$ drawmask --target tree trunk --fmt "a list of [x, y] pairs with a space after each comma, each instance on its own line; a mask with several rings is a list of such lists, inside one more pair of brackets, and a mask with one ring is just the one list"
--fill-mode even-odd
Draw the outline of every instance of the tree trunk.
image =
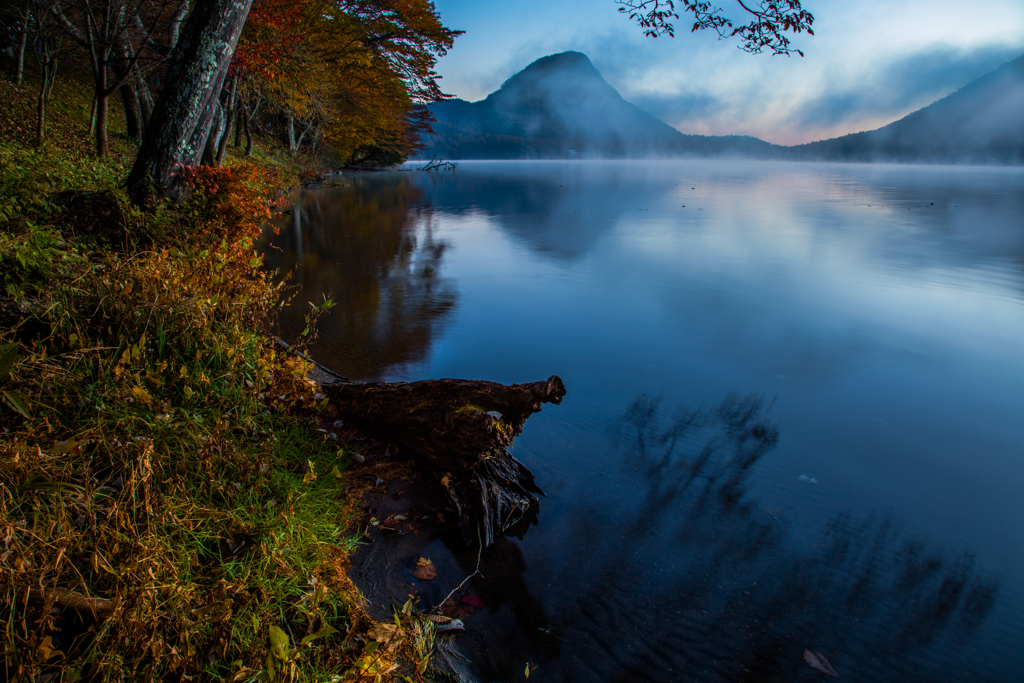
[[209, 0], [194, 6], [171, 58], [164, 87], [155, 109], [127, 183], [129, 195], [139, 205], [150, 202], [154, 191], [174, 197], [181, 197], [185, 190], [175, 181], [175, 168], [180, 165], [195, 165], [202, 153], [225, 76], [240, 33], [248, 15], [252, 0]]
[[24, 73], [24, 59], [27, 43], [30, 14], [30, 12], [26, 2], [25, 7], [22, 14], [21, 33], [16, 55], [16, 82], [18, 86], [22, 85]]
[[243, 110], [243, 116], [244, 130], [246, 142], [245, 153], [245, 158], [251, 158], [253, 150], [253, 140], [250, 128], [250, 113], [247, 106]]
[[226, 156], [227, 146], [233, 123], [235, 119], [237, 79], [233, 79], [229, 98], [227, 106], [224, 112], [224, 130], [218, 143], [215, 161], [215, 165], [219, 166], [222, 165]]
[[90, 118], [88, 135], [91, 137], [95, 135], [96, 125], [97, 103], [95, 96], [92, 102], [90, 112]]
[[171, 19], [168, 25], [168, 48], [173, 51], [177, 44], [180, 33], [181, 25], [189, 8], [190, 0], [183, 0], [181, 4]]
[[37, 125], [36, 146], [42, 146], [45, 139], [46, 115], [46, 108], [51, 95], [58, 67], [58, 61], [55, 56], [48, 54], [42, 68], [42, 80], [38, 97], [37, 108]]
[[127, 136], [132, 139], [141, 140], [143, 131], [142, 114], [138, 93], [133, 84], [133, 74], [128, 74], [127, 69], [132, 68], [129, 49], [122, 44], [117, 51], [117, 59], [110, 61], [116, 77], [122, 81], [119, 89], [125, 115], [126, 129]]
[[37, 102], [37, 128], [35, 144], [38, 147], [42, 146], [44, 140], [45, 134], [46, 97], [47, 93], [46, 79], [47, 65], [43, 70]]
[[149, 124], [154, 108], [154, 99], [147, 83], [139, 74], [135, 74], [135, 89], [138, 96], [140, 105], [142, 130], [144, 137], [146, 128]]
[[98, 93], [96, 100], [95, 135], [97, 157], [103, 158], [109, 155], [109, 148], [107, 132], [108, 109], [109, 97], [106, 93]]
[[286, 130], [287, 143], [289, 151], [294, 157], [297, 151], [296, 141], [295, 138], [294, 121], [293, 117], [287, 115], [285, 128]]
[[241, 147], [241, 140], [244, 122], [244, 115], [245, 103], [243, 99], [240, 99], [236, 106], [236, 112], [234, 130], [234, 147], [237, 149]]
[[408, 383], [324, 384], [321, 389], [342, 418], [351, 425], [373, 434], [380, 440], [396, 444], [417, 454], [422, 465], [436, 476], [458, 516], [464, 539], [470, 544], [478, 539], [486, 546], [515, 524], [535, 517], [539, 503], [537, 494], [543, 495], [531, 472], [506, 450], [521, 432], [528, 417], [541, 409], [541, 403], [559, 403], [565, 394], [564, 384], [557, 376], [544, 381], [509, 386], [487, 381], [444, 379]]
[[202, 164], [215, 167], [217, 164], [217, 152], [219, 143], [224, 134], [224, 125], [226, 117], [223, 105], [217, 102], [214, 117], [202, 157]]
[[125, 114], [126, 130], [127, 136], [132, 139], [141, 140], [142, 136], [142, 116], [140, 104], [138, 96], [130, 82], [126, 82], [119, 87]]

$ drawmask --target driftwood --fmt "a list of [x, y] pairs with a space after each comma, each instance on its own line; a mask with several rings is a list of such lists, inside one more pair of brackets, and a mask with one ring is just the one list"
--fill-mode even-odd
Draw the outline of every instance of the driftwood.
[[28, 589], [28, 599], [34, 602], [39, 602], [62, 605], [80, 612], [87, 612], [99, 617], [108, 616], [114, 609], [114, 604], [112, 600], [90, 596], [62, 587], [56, 587], [51, 589]]
[[547, 380], [509, 386], [487, 381], [452, 379], [431, 380], [407, 383], [360, 383], [325, 385], [322, 389], [343, 419], [352, 425], [416, 453], [422, 465], [436, 475], [459, 518], [463, 536], [468, 544], [478, 540], [486, 547], [510, 527], [536, 513], [542, 491], [535, 482], [533, 474], [506, 450], [520, 433], [528, 417], [541, 409], [543, 403], [559, 404], [566, 391], [562, 382], [556, 375]]

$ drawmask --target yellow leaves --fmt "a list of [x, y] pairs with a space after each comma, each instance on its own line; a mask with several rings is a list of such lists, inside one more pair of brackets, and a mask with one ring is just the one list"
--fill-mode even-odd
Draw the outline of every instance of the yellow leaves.
[[56, 656], [63, 656], [63, 652], [53, 647], [53, 644], [50, 636], [46, 636], [42, 641], [38, 648], [42, 661], [46, 661]]
[[307, 470], [303, 477], [303, 484], [307, 484], [317, 479], [315, 472], [315, 466], [313, 462], [307, 459]]
[[145, 404], [149, 404], [153, 402], [153, 397], [146, 389], [138, 386], [132, 388], [131, 393], [134, 398]]

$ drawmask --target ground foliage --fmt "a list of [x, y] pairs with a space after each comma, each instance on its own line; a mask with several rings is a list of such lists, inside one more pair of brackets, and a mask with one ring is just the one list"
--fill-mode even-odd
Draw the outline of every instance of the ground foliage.
[[183, 169], [192, 191], [189, 201], [145, 214], [130, 206], [120, 185], [131, 146], [99, 162], [83, 163], [80, 136], [61, 134], [86, 125], [60, 93], [67, 80], [58, 83], [54, 132], [43, 150], [26, 147], [15, 115], [32, 88], [3, 85], [12, 105], [0, 123], [0, 457], [0, 606], [4, 680], [99, 681], [170, 680], [376, 680], [425, 675], [434, 636], [432, 623], [416, 616], [411, 603], [397, 613], [391, 629], [373, 625], [345, 571], [353, 541], [346, 529], [356, 503], [345, 491], [344, 471], [351, 449], [310, 428], [323, 420], [326, 403], [306, 377], [305, 362], [284, 352], [261, 330], [286, 293], [264, 272], [252, 245], [281, 181], [267, 165], [239, 163], [222, 168]]

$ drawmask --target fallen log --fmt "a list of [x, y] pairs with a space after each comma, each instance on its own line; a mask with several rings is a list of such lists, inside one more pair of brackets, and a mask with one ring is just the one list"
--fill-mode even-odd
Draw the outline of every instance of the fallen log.
[[361, 383], [324, 385], [321, 389], [344, 421], [385, 441], [394, 443], [417, 454], [422, 465], [437, 477], [459, 518], [462, 534], [467, 543], [479, 541], [486, 547], [517, 523], [536, 513], [542, 491], [535, 482], [534, 474], [507, 451], [531, 414], [541, 410], [542, 403], [559, 404], [566, 390], [560, 378], [553, 376], [546, 381], [509, 385], [479, 380], [442, 379], [403, 383]]

